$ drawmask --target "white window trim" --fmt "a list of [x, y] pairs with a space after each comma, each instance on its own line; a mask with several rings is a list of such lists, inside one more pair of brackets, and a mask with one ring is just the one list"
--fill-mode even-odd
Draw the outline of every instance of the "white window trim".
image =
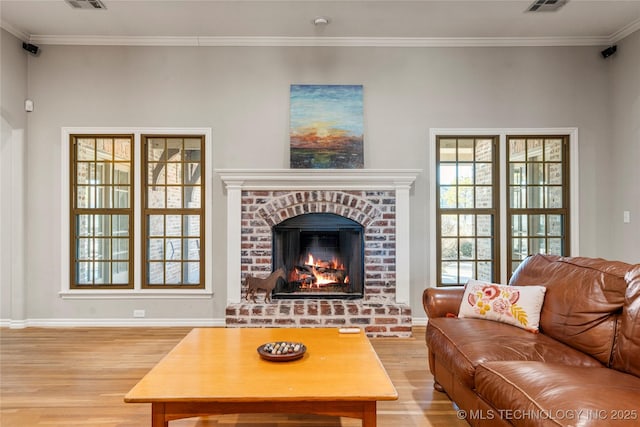
[[430, 251], [429, 286], [435, 287], [437, 282], [436, 271], [437, 262], [436, 241], [436, 171], [436, 136], [499, 136], [499, 142], [500, 204], [499, 208], [500, 222], [500, 283], [507, 283], [507, 254], [503, 248], [507, 248], [507, 234], [505, 217], [507, 213], [506, 199], [506, 167], [506, 136], [511, 135], [569, 135], [570, 141], [570, 186], [570, 243], [572, 256], [579, 256], [579, 186], [578, 129], [573, 127], [564, 128], [430, 128], [429, 133], [429, 143], [427, 156], [429, 173], [429, 199], [431, 203], [429, 215]]
[[[59, 295], [66, 299], [91, 299], [95, 298], [108, 299], [128, 298], [134, 296], [160, 298], [209, 298], [213, 295], [212, 282], [212, 248], [209, 242], [212, 229], [212, 193], [213, 177], [212, 132], [211, 128], [123, 127], [62, 127], [61, 132], [61, 222], [60, 226], [61, 246], [61, 288]], [[70, 163], [69, 141], [72, 134], [133, 134], [135, 167], [134, 180], [134, 230], [134, 289], [105, 289], [87, 290], [70, 288], [70, 262], [69, 258], [70, 246], [70, 187], [69, 183]], [[142, 289], [141, 238], [141, 198], [141, 179], [139, 171], [142, 166], [141, 135], [205, 135], [205, 193], [204, 197], [205, 217], [205, 234], [201, 243], [205, 248], [205, 257], [203, 261], [205, 268], [205, 289]]]

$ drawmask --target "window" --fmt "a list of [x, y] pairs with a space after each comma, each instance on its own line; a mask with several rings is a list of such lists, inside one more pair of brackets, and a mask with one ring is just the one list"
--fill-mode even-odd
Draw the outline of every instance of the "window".
[[576, 204], [570, 193], [577, 192], [576, 179], [570, 181], [570, 174], [576, 172], [570, 169], [571, 154], [577, 146], [571, 140], [577, 138], [577, 131], [561, 132], [520, 132], [501, 130], [479, 132], [446, 130], [440, 131], [433, 129], [431, 136], [435, 166], [432, 178], [432, 198], [435, 202], [435, 213], [431, 228], [435, 238], [432, 244], [432, 279], [437, 286], [463, 285], [470, 279], [505, 283], [516, 268], [530, 254], [541, 253], [569, 256], [571, 247], [578, 246], [569, 239], [575, 235], [576, 220], [569, 206]]
[[71, 234], [72, 289], [89, 288], [132, 288], [132, 274], [132, 221], [133, 213], [131, 195], [133, 191], [132, 173], [133, 167], [132, 147], [133, 143], [133, 135], [113, 135], [89, 136], [73, 135], [71, 139], [71, 176], [73, 191], [71, 211]]
[[210, 129], [177, 129], [161, 128], [143, 129], [109, 128], [103, 129], [63, 128], [63, 137], [69, 150], [63, 155], [62, 168], [64, 180], [69, 183], [62, 195], [65, 212], [61, 228], [69, 247], [63, 247], [63, 279], [62, 296], [82, 298], [84, 294], [113, 296], [119, 294], [173, 295], [184, 291], [191, 295], [211, 295], [211, 273], [203, 267], [212, 263], [210, 255], [206, 259], [204, 231], [211, 228], [211, 191], [204, 185], [212, 176], [205, 153], [210, 140]]
[[466, 283], [470, 278], [491, 281], [498, 275], [498, 246], [496, 242], [497, 218], [497, 202], [496, 179], [498, 175], [496, 158], [497, 148], [497, 137], [438, 137], [436, 141], [437, 171], [437, 251], [438, 257], [437, 276], [441, 285], [460, 285]]
[[569, 152], [567, 136], [545, 136], [539, 137], [517, 136], [507, 136], [508, 158], [507, 228], [510, 232], [507, 242], [508, 266], [509, 277], [524, 258], [530, 254], [537, 253], [564, 255], [569, 253], [569, 210], [568, 160]]
[[143, 232], [144, 236], [143, 255], [144, 262], [143, 287], [201, 287], [204, 282], [201, 258], [201, 246], [204, 224], [204, 215], [202, 202], [203, 184], [201, 177], [203, 166], [203, 137], [177, 137], [143, 136], [143, 145], [145, 151], [143, 209]]

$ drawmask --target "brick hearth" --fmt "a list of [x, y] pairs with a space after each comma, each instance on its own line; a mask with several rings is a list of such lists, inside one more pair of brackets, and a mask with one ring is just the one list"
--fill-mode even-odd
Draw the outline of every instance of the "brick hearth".
[[[238, 281], [228, 283], [230, 293], [236, 296], [229, 298], [226, 313], [226, 324], [230, 327], [312, 327], [355, 326], [363, 328], [369, 336], [385, 336], [406, 337], [411, 335], [411, 310], [406, 301], [399, 300], [397, 291], [398, 269], [398, 198], [400, 198], [400, 216], [403, 230], [407, 229], [408, 217], [408, 189], [415, 176], [398, 178], [396, 173], [392, 185], [372, 181], [371, 175], [365, 173], [365, 182], [358, 182], [359, 175], [347, 174], [348, 183], [323, 183], [323, 189], [317, 188], [323, 172], [305, 176], [299, 171], [271, 173], [265, 175], [263, 170], [260, 179], [251, 174], [249, 183], [245, 175], [241, 181], [237, 172], [222, 174], [227, 185], [230, 215], [239, 214], [240, 220], [228, 230], [230, 254], [235, 250], [232, 240], [239, 239], [240, 264]], [[249, 274], [264, 278], [272, 271], [272, 227], [285, 220], [304, 213], [331, 213], [343, 216], [359, 223], [364, 226], [364, 260], [365, 278], [363, 299], [350, 300], [284, 299], [264, 302], [264, 293], [259, 293], [255, 303], [246, 300], [246, 290], [243, 285], [245, 277]], [[407, 247], [406, 236], [401, 234], [400, 253]], [[295, 182], [283, 184], [283, 178], [291, 174]], [[400, 275], [407, 281], [404, 262]], [[236, 237], [232, 228], [238, 228]]]

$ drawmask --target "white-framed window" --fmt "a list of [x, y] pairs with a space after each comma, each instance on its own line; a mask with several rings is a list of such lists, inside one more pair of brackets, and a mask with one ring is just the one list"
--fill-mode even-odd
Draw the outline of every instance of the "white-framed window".
[[541, 253], [577, 256], [578, 246], [578, 133], [576, 128], [500, 128], [496, 129], [431, 129], [429, 145], [430, 183], [430, 254], [430, 286], [464, 285], [470, 278], [505, 283], [518, 265], [528, 254]]
[[211, 182], [212, 178], [211, 128], [71, 128], [62, 128], [61, 184], [62, 192], [61, 236], [62, 246], [61, 256], [62, 276], [61, 295], [66, 298], [101, 297], [109, 298], [134, 295], [209, 297], [212, 293], [211, 273], [212, 259], [207, 237], [211, 230], [212, 202]]

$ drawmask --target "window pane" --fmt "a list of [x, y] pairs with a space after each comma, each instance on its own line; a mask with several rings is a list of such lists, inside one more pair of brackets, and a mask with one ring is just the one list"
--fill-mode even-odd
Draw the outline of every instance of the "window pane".
[[562, 139], [549, 139], [545, 141], [545, 161], [562, 161]]
[[440, 185], [457, 185], [457, 165], [442, 164], [439, 169], [440, 170], [439, 181]]
[[524, 161], [526, 152], [526, 144], [524, 139], [517, 139], [513, 138], [515, 139], [510, 139], [509, 144], [509, 161]]
[[440, 156], [440, 161], [457, 161], [456, 143], [456, 139], [440, 139], [440, 148], [439, 152]]
[[477, 259], [484, 260], [491, 260], [493, 251], [492, 244], [492, 239], [486, 238], [478, 238], [477, 241]]
[[527, 184], [532, 185], [538, 185], [545, 184], [544, 173], [544, 167], [542, 163], [536, 163], [532, 164], [527, 164]]
[[562, 164], [552, 163], [545, 165], [546, 171], [546, 184], [555, 185], [561, 185], [563, 181], [562, 172]]
[[491, 215], [476, 215], [477, 227], [477, 236], [493, 236], [493, 223]]
[[491, 208], [493, 204], [493, 200], [492, 187], [476, 187], [476, 208]]
[[460, 283], [458, 273], [458, 262], [443, 262], [441, 269], [441, 284], [456, 284]]
[[460, 231], [459, 236], [475, 236], [475, 215], [460, 215], [460, 220], [459, 227]]
[[185, 236], [200, 236], [200, 217], [196, 215], [183, 215], [183, 230], [182, 234]]
[[147, 233], [151, 236], [165, 236], [164, 229], [164, 215], [150, 215], [148, 218], [148, 224]]
[[128, 283], [129, 279], [129, 270], [128, 272], [129, 263], [125, 262], [113, 262], [112, 265], [112, 278], [113, 278], [112, 282], [115, 284], [124, 284]]
[[80, 138], [76, 140], [77, 146], [77, 160], [95, 160], [96, 155], [95, 146], [95, 139], [88, 139]]
[[549, 236], [563, 236], [562, 229], [562, 215], [547, 215], [547, 232]]
[[542, 139], [528, 139], [527, 142], [527, 161], [543, 161], [543, 152], [542, 154], [543, 143]]
[[476, 277], [475, 266], [475, 262], [460, 262], [459, 264], [460, 268], [459, 273], [459, 281], [464, 284], [468, 282], [472, 278]]
[[492, 185], [492, 165], [488, 163], [478, 163], [475, 167], [476, 171], [475, 182], [476, 185]]
[[459, 194], [458, 203], [458, 208], [474, 208], [474, 198], [473, 187], [458, 187], [458, 196]]
[[460, 240], [460, 259], [476, 259], [475, 246], [475, 239], [471, 238], [464, 238]]
[[148, 208], [152, 208], [160, 209], [165, 207], [166, 191], [166, 187], [157, 186], [155, 187], [148, 187], [148, 191], [147, 206]]
[[476, 141], [476, 150], [475, 161], [480, 162], [491, 162], [493, 159], [493, 143], [492, 139], [480, 139]]
[[125, 163], [115, 163], [114, 166], [114, 178], [113, 183], [119, 185], [130, 185], [130, 168], [129, 164]]
[[512, 241], [512, 259], [517, 260], [522, 260], [526, 258], [529, 254], [528, 245], [528, 238], [513, 238]]
[[185, 208], [196, 209], [201, 207], [201, 187], [188, 186], [184, 188], [184, 194]]
[[440, 208], [457, 208], [457, 187], [440, 187]]
[[183, 207], [182, 200], [182, 187], [176, 186], [166, 186], [167, 196], [167, 208], [178, 208], [178, 209]]
[[557, 255], [562, 255], [564, 254], [563, 245], [563, 239], [559, 238], [550, 238], [547, 240], [548, 244], [547, 252], [548, 254]]
[[178, 163], [171, 163], [167, 165], [167, 184], [172, 185], [178, 184], [182, 184], [182, 165]]
[[547, 208], [562, 208], [563, 206], [562, 191], [562, 187], [548, 187], [548, 195]]
[[119, 239], [112, 239], [112, 259], [117, 260], [129, 260], [129, 240], [125, 238], [121, 238]]
[[529, 232], [531, 236], [542, 236], [546, 234], [545, 227], [545, 223], [546, 215], [529, 215]]
[[148, 264], [148, 275], [147, 280], [149, 284], [162, 284], [165, 282], [164, 277], [164, 263], [160, 262], [153, 262]]
[[530, 254], [535, 254], [539, 253], [544, 254], [546, 253], [546, 239], [542, 238], [533, 238], [531, 239], [530, 240], [530, 244], [529, 248]]
[[511, 215], [511, 233], [513, 236], [526, 235], [528, 234], [528, 215]]
[[181, 239], [174, 238], [172, 239], [167, 239], [166, 243], [165, 260], [182, 260], [181, 245]]
[[457, 215], [442, 215], [441, 220], [441, 236], [458, 236], [457, 220], [458, 219]]
[[493, 264], [490, 262], [477, 262], [477, 280], [489, 282], [495, 282], [492, 274], [493, 270]]
[[181, 236], [182, 234], [181, 224], [182, 216], [180, 215], [166, 215], [166, 236]]
[[76, 208], [81, 209], [89, 208], [90, 194], [89, 187], [83, 186], [77, 186], [76, 189]]
[[474, 161], [474, 139], [459, 139], [458, 142], [458, 161]]
[[75, 280], [76, 283], [82, 285], [88, 285], [93, 284], [93, 274], [92, 276], [93, 268], [93, 262], [81, 262], [83, 261], [77, 263], [76, 275]]
[[177, 285], [181, 283], [181, 278], [182, 274], [181, 263], [179, 262], [165, 262], [165, 283], [170, 284]]
[[510, 189], [510, 208], [526, 208], [527, 206], [526, 200], [527, 194], [527, 188], [523, 186], [517, 187], [512, 186]]
[[509, 166], [509, 184], [516, 185], [522, 185], [526, 184], [526, 163], [511, 163]]
[[200, 260], [200, 239], [185, 239], [184, 243], [185, 253], [184, 260]]
[[200, 280], [200, 272], [199, 268], [200, 264], [195, 262], [188, 262], [183, 264], [183, 269], [184, 277], [183, 282], [186, 284], [198, 284]]
[[154, 239], [149, 239], [148, 243], [147, 260], [164, 260], [164, 239], [160, 238], [152, 238]]
[[544, 196], [543, 187], [539, 186], [528, 186], [528, 194], [526, 208], [544, 208]]
[[[147, 138], [147, 146], [148, 160], [150, 163], [154, 161], [158, 161], [165, 158], [165, 144], [163, 138]], [[150, 169], [154, 169], [152, 166]]]
[[441, 249], [442, 254], [441, 256], [443, 260], [454, 260], [458, 258], [458, 238], [442, 238], [441, 241], [442, 248]]

